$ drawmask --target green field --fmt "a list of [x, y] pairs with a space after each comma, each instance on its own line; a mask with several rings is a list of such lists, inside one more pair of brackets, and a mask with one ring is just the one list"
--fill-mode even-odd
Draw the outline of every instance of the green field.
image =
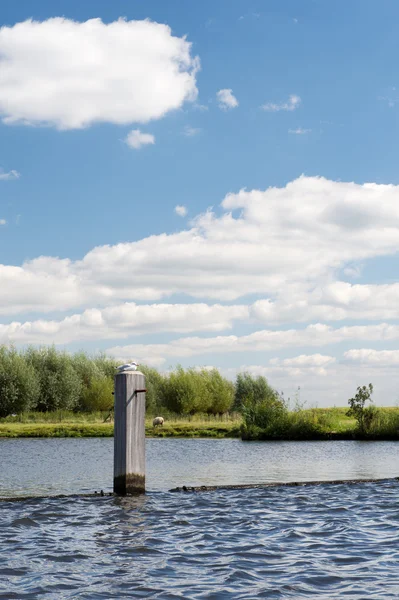
[[[113, 437], [113, 422], [103, 422], [109, 413], [75, 413], [64, 411], [56, 411], [52, 413], [28, 413], [16, 416], [0, 419], [0, 437]], [[164, 426], [152, 427], [152, 417], [146, 419], [146, 437], [212, 437], [216, 438], [231, 437], [239, 437], [242, 418], [238, 415], [224, 415], [220, 416], [206, 415], [195, 415], [191, 417], [173, 416], [166, 419]]]
[[[113, 437], [113, 421], [104, 422], [110, 414], [106, 412], [78, 413], [63, 411], [43, 413], [32, 412], [0, 419], [0, 437]], [[296, 436], [272, 432], [252, 436], [252, 439], [351, 439], [358, 437], [355, 419], [347, 416], [347, 407], [315, 408], [289, 412], [290, 420], [296, 424]], [[152, 427], [152, 417], [146, 418], [146, 437], [211, 437], [215, 438], [234, 437], [241, 438], [243, 419], [238, 413], [219, 415], [200, 415], [186, 416], [172, 415], [166, 416], [164, 426]], [[369, 437], [373, 439], [399, 439], [399, 407], [380, 408], [375, 426]]]

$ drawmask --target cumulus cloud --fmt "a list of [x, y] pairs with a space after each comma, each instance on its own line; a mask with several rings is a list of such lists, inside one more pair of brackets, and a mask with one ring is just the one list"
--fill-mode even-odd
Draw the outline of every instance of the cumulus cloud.
[[310, 288], [303, 286], [288, 286], [274, 299], [264, 299], [256, 301], [250, 308], [251, 316], [255, 321], [267, 324], [290, 322], [307, 322], [316, 320], [331, 321], [336, 321], [348, 319], [357, 320], [388, 320], [399, 319], [399, 284], [360, 284], [354, 285], [340, 280], [323, 285]]
[[[155, 301], [181, 293], [197, 298], [212, 298], [218, 301], [231, 301], [249, 294], [260, 294], [271, 299], [285, 291], [294, 304], [305, 301], [301, 294], [314, 293], [311, 304], [331, 305], [334, 298], [343, 297], [350, 292], [350, 306], [362, 305], [367, 310], [374, 300], [361, 301], [362, 294], [370, 295], [365, 288], [336, 283], [332, 288], [328, 287], [338, 270], [349, 264], [356, 264], [367, 259], [396, 253], [399, 249], [399, 186], [369, 183], [363, 184], [336, 182], [322, 178], [302, 176], [284, 187], [250, 191], [244, 190], [227, 195], [222, 203], [221, 216], [209, 211], [193, 220], [190, 229], [170, 234], [155, 235], [132, 242], [96, 247], [79, 260], [39, 257], [20, 266], [0, 265], [0, 314], [13, 314], [25, 311], [65, 310], [77, 307], [121, 301]], [[337, 316], [345, 314], [347, 305], [334, 301]], [[396, 298], [397, 289], [371, 290], [381, 292], [383, 299], [388, 294]], [[259, 305], [257, 317], [268, 310], [268, 304]], [[288, 287], [296, 292], [295, 299], [287, 293]], [[376, 310], [383, 310], [382, 298]]]
[[231, 89], [221, 89], [216, 94], [218, 102], [219, 107], [223, 110], [227, 110], [238, 107], [239, 103], [237, 99], [233, 94]]
[[186, 216], [188, 211], [186, 206], [182, 205], [176, 205], [174, 210], [177, 215], [183, 217], [185, 217]]
[[185, 333], [197, 331], [220, 331], [232, 328], [233, 322], [248, 319], [248, 307], [239, 305], [228, 306], [199, 304], [167, 304], [137, 305], [133, 303], [125, 303], [103, 309], [91, 308], [80, 314], [75, 314], [58, 321], [41, 319], [34, 321], [19, 322], [15, 321], [9, 324], [0, 325], [0, 344], [15, 343], [25, 344], [32, 343], [42, 344], [46, 343], [65, 344], [85, 340], [115, 339], [126, 338], [132, 335], [157, 332], [170, 332]]
[[4, 219], [0, 219], [0, 226], [6, 225], [7, 223], [8, 222]]
[[364, 349], [353, 349], [344, 353], [344, 358], [348, 361], [355, 363], [371, 366], [382, 367], [399, 366], [399, 350], [386, 350]]
[[297, 95], [290, 95], [290, 96], [287, 102], [275, 103], [265, 103], [260, 107], [265, 111], [271, 112], [288, 111], [292, 111], [296, 110], [299, 106], [301, 102], [301, 98]]
[[[303, 367], [262, 364], [240, 364], [240, 366], [221, 370], [224, 375], [232, 379], [236, 377], [237, 373], [247, 371], [255, 376], [264, 375], [274, 388], [283, 393], [286, 399], [296, 397], [300, 386], [300, 402], [308, 407], [315, 406], [348, 406], [348, 400], [355, 394], [357, 386], [367, 384], [370, 380], [370, 365], [346, 363], [339, 361], [331, 362], [322, 367], [313, 366]], [[373, 365], [372, 370], [372, 381], [374, 385], [374, 390], [373, 398], [377, 405], [387, 406], [396, 404], [398, 399], [399, 374], [395, 368]]]
[[189, 337], [176, 339], [167, 344], [135, 344], [108, 348], [109, 355], [127, 358], [131, 355], [139, 356], [143, 355], [165, 360], [169, 358], [179, 359], [208, 354], [221, 354], [253, 352], [274, 352], [283, 348], [306, 347], [320, 347], [345, 341], [358, 340], [378, 341], [399, 340], [399, 326], [384, 323], [376, 325], [347, 326], [335, 329], [324, 324], [319, 323], [308, 326], [304, 329], [274, 330], [260, 330], [248, 335], [238, 336], [234, 335], [210, 337]]
[[[18, 171], [14, 170], [8, 171], [10, 172], [5, 172], [1, 170], [0, 171], [0, 181], [5, 181], [18, 179], [20, 178], [20, 174]], [[0, 76], [1, 78], [1, 74]]]
[[123, 19], [107, 24], [96, 18], [81, 23], [57, 16], [41, 22], [30, 20], [0, 28], [0, 113], [5, 123], [42, 124], [54, 126], [59, 129], [72, 129], [86, 127], [97, 122], [107, 122], [119, 124], [143, 123], [160, 118], [170, 111], [181, 107], [185, 101], [194, 101], [197, 95], [196, 74], [200, 61], [191, 55], [191, 44], [184, 38], [173, 36], [170, 27], [147, 20], [139, 21], [127, 21]]
[[318, 354], [308, 355], [303, 354], [298, 356], [290, 358], [284, 359], [275, 358], [270, 360], [270, 365], [289, 367], [315, 367], [326, 366], [324, 365], [335, 363], [336, 359], [331, 356]]
[[132, 148], [136, 149], [140, 149], [142, 146], [155, 144], [155, 139], [154, 135], [146, 133], [141, 132], [138, 128], [134, 130], [130, 131], [125, 139], [126, 144]]

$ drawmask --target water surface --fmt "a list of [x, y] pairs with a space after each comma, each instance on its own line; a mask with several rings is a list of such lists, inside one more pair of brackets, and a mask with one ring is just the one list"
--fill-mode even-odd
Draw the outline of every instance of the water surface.
[[[341, 598], [382, 600], [399, 597], [399, 482], [367, 483], [255, 489], [176, 494], [165, 491], [172, 487], [184, 485], [259, 483], [271, 481], [294, 481], [390, 477], [398, 475], [398, 444], [391, 442], [336, 442], [244, 443], [238, 440], [148, 439], [147, 444], [147, 495], [135, 498], [93, 497], [87, 498], [37, 498], [18, 502], [6, 501], [0, 503], [0, 599], [99, 599], [128, 598], [239, 599], [265, 598], [276, 599]], [[0, 443], [1, 476], [0, 495], [46, 494], [111, 491], [113, 439], [2, 439]]]
[[116, 499], [112, 497], [69, 499], [41, 499], [3, 504], [0, 509], [0, 598], [31, 599], [44, 598], [48, 599], [173, 598], [245, 599], [258, 598], [350, 598], [354, 600], [395, 598], [399, 597], [399, 483], [390, 483], [257, 489], [181, 494], [154, 491], [140, 498]]
[[[212, 485], [299, 481], [394, 477], [399, 475], [399, 444], [395, 442], [331, 441], [301, 442], [245, 442], [235, 439], [170, 439], [151, 438], [146, 440], [147, 490], [164, 490], [183, 485]], [[0, 439], [0, 496], [92, 492], [100, 489], [112, 491], [113, 463], [113, 438], [51, 438], [47, 439]]]

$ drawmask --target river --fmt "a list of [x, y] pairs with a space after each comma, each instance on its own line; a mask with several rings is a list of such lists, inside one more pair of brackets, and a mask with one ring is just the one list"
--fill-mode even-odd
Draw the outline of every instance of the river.
[[[399, 476], [399, 444], [392, 442], [306, 442], [244, 443], [238, 440], [147, 439], [147, 495], [136, 498], [41, 498], [0, 504], [0, 598], [44, 598], [48, 599], [171, 598], [321, 598], [382, 599], [399, 597], [399, 481], [245, 490], [223, 490], [193, 494], [172, 494], [167, 489], [183, 485], [206, 485], [385, 477]], [[46, 495], [112, 490], [112, 439], [0, 439], [1, 474], [0, 495]]]

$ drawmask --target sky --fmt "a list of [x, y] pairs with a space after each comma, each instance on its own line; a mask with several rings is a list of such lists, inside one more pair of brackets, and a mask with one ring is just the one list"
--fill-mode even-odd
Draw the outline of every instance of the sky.
[[166, 371], [176, 366], [215, 367], [232, 380], [240, 370], [265, 376], [273, 387], [308, 406], [346, 405], [358, 386], [373, 383], [376, 404], [393, 406], [399, 402], [399, 172], [397, 168], [399, 123], [399, 5], [396, 0], [226, 0], [197, 2], [185, 0], [84, 0], [18, 0], [0, 5], [0, 344], [57, 346], [62, 351], [104, 352], [120, 361], [132, 360]]

